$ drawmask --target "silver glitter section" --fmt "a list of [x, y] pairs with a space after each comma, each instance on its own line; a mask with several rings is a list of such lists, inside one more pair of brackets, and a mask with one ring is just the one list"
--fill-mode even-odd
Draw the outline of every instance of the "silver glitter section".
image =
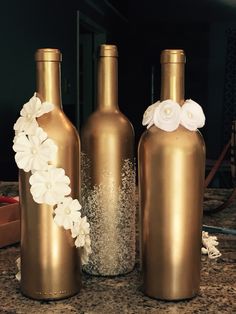
[[135, 262], [135, 176], [134, 163], [128, 159], [125, 159], [121, 168], [121, 185], [117, 187], [112, 178], [112, 174], [104, 169], [101, 182], [104, 184], [91, 186], [90, 167], [90, 159], [82, 152], [82, 173], [82, 184], [81, 189], [83, 214], [87, 215], [91, 230], [90, 232], [91, 240], [92, 253], [89, 258], [89, 263], [82, 268], [87, 272], [96, 275], [110, 276], [124, 274], [132, 270]]

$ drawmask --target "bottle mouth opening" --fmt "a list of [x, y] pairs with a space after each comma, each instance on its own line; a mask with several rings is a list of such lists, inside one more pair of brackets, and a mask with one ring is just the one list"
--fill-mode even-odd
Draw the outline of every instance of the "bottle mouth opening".
[[51, 48], [40, 48], [42, 49], [38, 49], [35, 54], [35, 61], [46, 61], [57, 62], [61, 62], [62, 60], [62, 55], [59, 49]]
[[185, 55], [184, 50], [180, 49], [166, 49], [162, 51], [161, 54], [160, 60], [161, 64], [168, 63], [186, 63], [186, 59]]
[[116, 45], [108, 45], [104, 44], [100, 46], [100, 50], [99, 55], [101, 57], [118, 57], [118, 51]]

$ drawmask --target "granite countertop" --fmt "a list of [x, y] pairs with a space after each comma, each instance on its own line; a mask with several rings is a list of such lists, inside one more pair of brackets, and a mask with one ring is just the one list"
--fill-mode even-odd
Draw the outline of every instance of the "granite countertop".
[[[139, 265], [138, 258], [134, 270], [127, 275], [110, 278], [90, 276], [83, 273], [83, 288], [79, 294], [69, 299], [53, 302], [41, 302], [28, 299], [21, 294], [19, 288], [19, 283], [14, 279], [16, 271], [15, 262], [20, 250], [19, 245], [15, 245], [0, 249], [0, 313], [80, 313], [89, 314], [144, 313], [229, 313], [236, 313], [236, 235], [217, 234], [220, 243], [218, 247], [223, 255], [216, 260], [211, 260], [206, 256], [202, 256], [202, 264], [200, 292], [198, 296], [188, 301], [168, 302], [160, 301], [144, 296], [141, 287], [141, 275], [139, 271]], [[230, 228], [236, 228], [236, 199], [234, 202], [223, 211], [210, 215], [205, 215], [203, 220], [204, 224]], [[203, 203], [205, 207], [215, 206], [225, 199], [231, 190], [215, 189], [208, 189], [205, 195], [207, 200]], [[11, 183], [4, 184], [0, 183], [0, 194], [11, 195], [13, 196], [17, 194], [17, 189], [15, 184]]]

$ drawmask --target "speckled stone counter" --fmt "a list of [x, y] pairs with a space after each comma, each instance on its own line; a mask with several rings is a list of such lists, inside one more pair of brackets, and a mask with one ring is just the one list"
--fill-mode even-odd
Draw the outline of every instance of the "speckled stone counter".
[[[141, 275], [139, 271], [139, 262], [137, 261], [135, 269], [130, 273], [126, 275], [112, 278], [96, 277], [83, 274], [83, 288], [79, 294], [69, 299], [53, 302], [41, 302], [28, 299], [20, 294], [19, 284], [15, 279], [16, 268], [15, 267], [15, 261], [19, 254], [20, 249], [18, 245], [10, 246], [0, 250], [0, 313], [82, 313], [86, 314], [131, 313], [229, 313], [236, 313], [236, 236], [230, 235], [217, 234], [220, 243], [218, 247], [223, 255], [216, 260], [211, 260], [206, 256], [202, 256], [201, 286], [199, 295], [193, 299], [188, 301], [170, 302], [165, 302], [152, 299], [143, 295], [141, 287]], [[204, 214], [204, 224], [232, 228], [236, 228], [236, 199], [227, 209], [218, 213], [206, 216]], [[205, 205], [206, 207], [215, 206], [225, 198], [230, 191], [226, 190], [207, 190]], [[14, 184], [0, 185], [0, 191], [6, 195], [16, 195], [17, 192]]]

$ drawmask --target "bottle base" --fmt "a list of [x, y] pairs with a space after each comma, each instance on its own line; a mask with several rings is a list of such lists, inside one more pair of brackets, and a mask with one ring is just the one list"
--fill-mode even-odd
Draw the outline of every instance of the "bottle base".
[[193, 293], [194, 294], [188, 295], [184, 294], [182, 295], [178, 294], [172, 295], [164, 294], [160, 295], [160, 294], [151, 293], [145, 290], [146, 289], [141, 289], [144, 294], [150, 298], [158, 300], [173, 302], [178, 302], [188, 300], [190, 300], [194, 298], [198, 295], [199, 292], [198, 291]]
[[76, 295], [80, 292], [80, 289], [75, 291], [68, 291], [54, 292], [48, 293], [42, 292], [28, 293], [22, 289], [21, 290], [22, 295], [28, 298], [33, 300], [50, 301], [54, 301], [66, 299], [72, 297]]

